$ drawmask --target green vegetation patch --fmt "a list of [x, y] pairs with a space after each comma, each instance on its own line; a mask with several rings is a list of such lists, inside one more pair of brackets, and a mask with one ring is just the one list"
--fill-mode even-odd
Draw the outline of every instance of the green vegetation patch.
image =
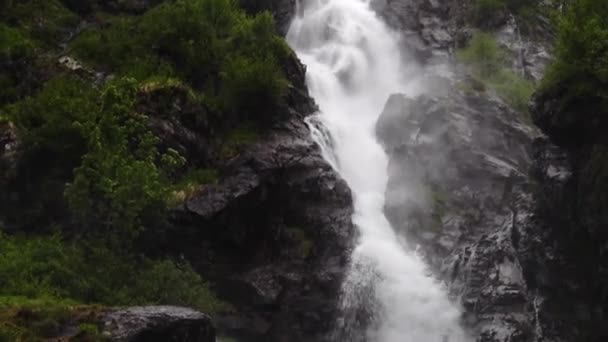
[[96, 303], [106, 305], [128, 305], [161, 304], [190, 306], [211, 313], [229, 309], [228, 305], [218, 300], [208, 286], [188, 264], [175, 262], [171, 260], [153, 260], [131, 254], [125, 251], [119, 252], [110, 249], [99, 243], [82, 241], [77, 244], [70, 243], [57, 236], [33, 238], [0, 236], [0, 272], [4, 276], [0, 280], [0, 305], [3, 297], [20, 297], [46, 300], [60, 303], [62, 308], [67, 304], [74, 305], [78, 303]]
[[257, 128], [250, 124], [243, 124], [238, 127], [230, 131], [227, 135], [222, 138], [222, 145], [220, 149], [220, 158], [225, 160], [233, 157], [237, 155], [247, 147], [259, 141], [261, 136], [261, 134]]
[[16, 1], [4, 0], [4, 9], [2, 14], [0, 14], [0, 18], [4, 20], [11, 25], [18, 27], [26, 32], [34, 39], [38, 40], [43, 44], [49, 47], [55, 47], [60, 42], [68, 37], [70, 33], [76, 26], [80, 20], [78, 16], [65, 8], [61, 2], [57, 0], [28, 0]]
[[598, 108], [608, 106], [608, 5], [607, 1], [585, 0], [571, 2], [566, 4], [564, 13], [557, 18], [557, 44], [555, 52], [555, 61], [549, 68], [541, 85], [541, 90], [548, 91], [561, 89], [563, 106], [581, 99], [583, 103], [599, 103]]
[[21, 341], [26, 342], [46, 341], [61, 336], [66, 326], [75, 326], [79, 328], [73, 335], [73, 341], [103, 341], [99, 333], [99, 327], [94, 323], [104, 308], [100, 306], [90, 306], [78, 304], [72, 301], [60, 300], [49, 298], [38, 298], [34, 299], [22, 297], [8, 296], [0, 296], [0, 342], [7, 342]]
[[506, 67], [505, 54], [503, 50], [498, 44], [495, 39], [491, 34], [482, 32], [476, 32], [466, 48], [458, 51], [457, 56], [458, 60], [467, 65], [476, 82], [480, 82], [484, 87], [492, 89], [505, 101], [522, 114], [524, 121], [529, 122], [528, 103], [535, 88], [534, 82], [526, 79]]
[[217, 183], [219, 178], [218, 171], [214, 169], [197, 169], [188, 171], [173, 187], [171, 195], [168, 200], [168, 204], [171, 208], [183, 203], [201, 190], [202, 186]]
[[84, 32], [70, 45], [77, 56], [97, 66], [119, 74], [142, 80], [155, 75], [175, 76], [188, 82], [199, 91], [203, 92], [223, 115], [238, 115], [241, 120], [253, 116], [258, 120], [274, 115], [288, 84], [281, 69], [281, 64], [290, 54], [289, 49], [283, 39], [276, 34], [272, 14], [265, 12], [252, 17], [247, 15], [231, 0], [179, 0], [164, 3], [150, 10], [140, 17], [117, 17], [110, 20], [107, 28]]

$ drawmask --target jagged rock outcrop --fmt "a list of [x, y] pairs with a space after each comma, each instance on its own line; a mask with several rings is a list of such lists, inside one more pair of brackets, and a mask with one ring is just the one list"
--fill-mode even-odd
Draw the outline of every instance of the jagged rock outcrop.
[[181, 342], [216, 342], [215, 330], [209, 316], [191, 309], [171, 306], [144, 306], [142, 307], [131, 307], [106, 313], [100, 319], [103, 336], [111, 341], [122, 342], [164, 342], [168, 341]]
[[480, 341], [533, 341], [535, 332], [534, 293], [529, 287], [524, 274], [525, 266], [520, 258], [517, 237], [528, 234], [527, 228], [533, 226], [533, 213], [532, 186], [528, 174], [531, 164], [531, 146], [534, 130], [524, 123], [521, 116], [492, 95], [453, 90], [446, 97], [434, 98], [423, 96], [412, 100], [402, 95], [392, 95], [377, 125], [377, 132], [390, 157], [386, 210], [387, 216], [396, 229], [407, 236], [412, 245], [420, 244], [430, 264], [450, 286], [450, 293], [461, 300], [465, 310], [465, 324]]
[[[273, 122], [266, 122], [259, 132], [255, 142], [249, 142], [227, 157], [218, 154], [217, 139], [213, 139], [213, 126], [209, 122], [189, 120], [190, 112], [199, 113], [205, 109], [193, 106], [179, 85], [145, 90], [139, 109], [151, 118], [150, 127], [161, 138], [163, 146], [177, 150], [194, 166], [209, 165], [218, 169], [219, 179], [214, 183], [201, 186], [173, 211], [171, 228], [159, 236], [147, 237], [152, 253], [156, 250], [185, 258], [212, 284], [221, 297], [234, 304], [236, 312], [217, 314], [218, 331], [241, 341], [327, 341], [336, 311], [339, 291], [353, 237], [351, 195], [347, 186], [324, 160], [319, 148], [312, 139], [305, 119], [317, 110], [305, 87], [304, 67], [294, 58], [287, 61], [284, 67], [291, 84]], [[154, 98], [167, 98], [168, 91], [172, 100], [167, 103]]]
[[[513, 69], [524, 73], [527, 79], [541, 80], [546, 65], [550, 61], [551, 35], [550, 23], [546, 18], [539, 14], [534, 17], [535, 27], [526, 27], [526, 23], [519, 23], [513, 15], [504, 10], [495, 11], [492, 16], [484, 17], [484, 24], [477, 23], [471, 15], [476, 1], [468, 0], [376, 0], [371, 3], [389, 26], [400, 33], [403, 37], [404, 53], [410, 54], [423, 64], [444, 64], [453, 58], [456, 49], [464, 47], [472, 36], [474, 31], [480, 26], [494, 32], [495, 36], [500, 44], [508, 53], [506, 60], [512, 61]], [[524, 33], [524, 28], [530, 32]]]

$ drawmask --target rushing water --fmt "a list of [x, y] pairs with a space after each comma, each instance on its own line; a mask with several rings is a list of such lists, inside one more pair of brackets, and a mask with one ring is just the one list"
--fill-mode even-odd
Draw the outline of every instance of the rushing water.
[[311, 94], [320, 106], [319, 126], [311, 125], [313, 136], [322, 148], [325, 156], [347, 182], [353, 193], [355, 210], [353, 221], [359, 230], [359, 237], [351, 259], [351, 268], [343, 286], [342, 303], [344, 315], [337, 324], [335, 340], [341, 342], [361, 341], [376, 342], [461, 342], [466, 340], [459, 324], [460, 311], [449, 300], [445, 290], [429, 273], [423, 261], [413, 252], [404, 247], [383, 213], [387, 180], [388, 157], [375, 138], [374, 126], [389, 95], [396, 92], [413, 93], [418, 89], [415, 79], [416, 69], [409, 66], [399, 49], [399, 37], [386, 26], [370, 7], [369, 0], [302, 0], [288, 34], [289, 42], [307, 68], [307, 81]]

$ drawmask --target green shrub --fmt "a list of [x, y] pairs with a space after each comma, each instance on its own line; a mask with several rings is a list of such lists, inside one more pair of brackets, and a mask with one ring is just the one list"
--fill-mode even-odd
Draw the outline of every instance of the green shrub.
[[22, 31], [12, 27], [10, 27], [3, 23], [0, 23], [0, 64], [6, 63], [12, 61], [30, 57], [34, 52], [34, 43]]
[[144, 226], [162, 220], [162, 213], [165, 207], [165, 199], [168, 194], [170, 184], [165, 171], [179, 165], [181, 160], [177, 152], [171, 150], [161, 154], [157, 146], [160, 140], [152, 134], [147, 126], [146, 118], [134, 111], [134, 106], [138, 90], [137, 83], [131, 79], [121, 79], [105, 87], [101, 97], [101, 109], [94, 117], [81, 127], [87, 139], [88, 150], [82, 159], [81, 165], [75, 169], [73, 182], [68, 186], [66, 193], [71, 209], [81, 223], [105, 235], [109, 232], [117, 234], [116, 238], [121, 241], [132, 241]]
[[217, 103], [222, 114], [232, 114], [245, 120], [247, 116], [257, 115], [261, 118], [273, 116], [288, 85], [280, 66], [289, 55], [289, 49], [283, 39], [276, 34], [272, 14], [265, 12], [249, 18], [233, 0], [178, 0], [160, 4], [140, 17], [127, 19], [114, 18], [108, 28], [83, 33], [72, 43], [72, 48], [79, 57], [123, 75], [127, 75], [142, 80], [155, 75], [176, 76], [187, 81], [199, 91], [204, 92], [210, 103]]
[[0, 107], [5, 104], [16, 101], [22, 95], [23, 91], [21, 85], [24, 81], [24, 74], [27, 75], [28, 71], [34, 59], [36, 47], [35, 43], [22, 31], [8, 26], [0, 22], [0, 90]]
[[[528, 113], [528, 105], [531, 97], [535, 89], [535, 84], [531, 81], [527, 80], [519, 75], [510, 70], [503, 69], [492, 82], [493, 83], [493, 87], [499, 95], [510, 104], [513, 108], [522, 113]], [[525, 115], [524, 118], [529, 122], [529, 116]]]
[[11, 237], [0, 235], [0, 284], [0, 307], [2, 307], [2, 298], [11, 297], [19, 297], [40, 300], [58, 301], [64, 303], [92, 303], [108, 305], [137, 305], [150, 304], [187, 305], [209, 312], [229, 309], [227, 305], [216, 298], [202, 279], [189, 265], [168, 260], [160, 260], [156, 261], [109, 249], [101, 244], [81, 242], [77, 245], [70, 244], [57, 237]]
[[86, 138], [81, 126], [92, 119], [98, 110], [97, 90], [91, 87], [88, 83], [72, 77], [59, 77], [48, 82], [38, 95], [5, 108], [5, 112], [9, 119], [15, 123], [21, 142], [22, 153], [17, 165], [16, 180], [9, 185], [6, 193], [18, 194], [17, 198], [8, 197], [3, 204], [3, 212], [10, 223], [18, 227], [35, 229], [41, 226], [50, 226], [63, 218], [67, 211], [67, 206], [63, 198], [64, 184], [72, 178], [73, 169], [81, 163], [81, 157], [86, 151]]
[[486, 79], [495, 75], [502, 67], [504, 59], [504, 54], [492, 34], [483, 32], [476, 32], [466, 47], [458, 52], [457, 55], [458, 60], [469, 66], [474, 76], [480, 79]]
[[[72, 77], [61, 77], [48, 82], [39, 95], [7, 108], [8, 115], [17, 125], [25, 152], [19, 163], [18, 181], [14, 184], [24, 186], [13, 190], [20, 193], [22, 200], [14, 205], [21, 210], [15, 212], [14, 220], [27, 225], [47, 225], [55, 222], [36, 221], [37, 218], [55, 218], [63, 221], [68, 208], [60, 209], [64, 191], [73, 217], [81, 228], [79, 233], [101, 234], [126, 243], [136, 237], [143, 227], [162, 222], [166, 197], [170, 189], [168, 175], [184, 161], [173, 149], [161, 153], [157, 147], [159, 140], [147, 128], [147, 118], [136, 112], [134, 106], [140, 91], [139, 84], [133, 80], [121, 78], [107, 85], [101, 90], [91, 87], [88, 83]], [[30, 218], [32, 222], [26, 222], [22, 216]], [[64, 217], [58, 216], [59, 212], [64, 213]]]
[[529, 121], [528, 110], [528, 103], [535, 88], [535, 84], [505, 67], [504, 52], [491, 34], [485, 33], [476, 33], [467, 47], [458, 52], [457, 56], [460, 61], [467, 65], [474, 77], [476, 82], [481, 82], [488, 88], [493, 89], [498, 95], [515, 109], [524, 115], [525, 121]]
[[40, 342], [47, 341], [60, 334], [62, 328], [71, 321], [79, 320], [81, 316], [86, 316], [91, 313], [100, 309], [92, 306], [88, 307], [78, 305], [72, 301], [61, 300], [50, 298], [39, 298], [33, 299], [15, 296], [0, 296], [0, 342], [13, 342], [17, 341]]
[[542, 89], [546, 90], [560, 88], [565, 96], [561, 99], [564, 104], [576, 98], [595, 99], [592, 101], [601, 101], [604, 107], [608, 101], [608, 3], [604, 1], [584, 0], [567, 3], [565, 12], [557, 20], [558, 28], [555, 61], [549, 68], [542, 83]]
[[72, 29], [78, 24], [79, 20], [78, 16], [66, 9], [60, 1], [56, 0], [22, 0], [20, 1], [12, 1], [11, 6], [7, 6], [7, 11], [3, 13], [5, 20], [28, 32], [31, 37], [39, 41], [47, 47], [56, 47], [61, 41], [67, 37]]
[[221, 159], [228, 159], [233, 157], [239, 153], [242, 149], [255, 143], [260, 140], [260, 134], [256, 127], [248, 124], [243, 124], [234, 129], [221, 139], [222, 145], [221, 145], [219, 154]]

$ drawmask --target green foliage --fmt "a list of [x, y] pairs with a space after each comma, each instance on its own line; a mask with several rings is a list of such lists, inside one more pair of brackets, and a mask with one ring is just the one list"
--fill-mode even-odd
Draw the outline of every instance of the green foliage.
[[584, 0], [579, 0], [568, 3], [565, 12], [557, 19], [558, 25], [557, 43], [555, 61], [550, 67], [543, 81], [542, 88], [546, 90], [558, 88], [562, 90], [565, 95], [562, 100], [564, 104], [578, 98], [593, 99], [604, 104], [608, 103], [608, 3], [604, 1]]
[[94, 118], [94, 113], [98, 111], [97, 90], [91, 87], [88, 83], [73, 77], [59, 77], [48, 82], [38, 95], [6, 107], [5, 113], [16, 125], [21, 142], [22, 153], [19, 161], [16, 181], [10, 184], [10, 190], [20, 196], [4, 206], [10, 222], [17, 222], [22, 227], [46, 226], [54, 223], [53, 220], [66, 212], [67, 207], [63, 199], [64, 184], [72, 178], [72, 170], [80, 164], [82, 155], [86, 152], [86, 138], [81, 126]]
[[505, 67], [504, 53], [492, 35], [487, 33], [480, 32], [475, 34], [468, 46], [462, 50], [458, 52], [457, 56], [459, 60], [468, 66], [476, 82], [481, 82], [485, 87], [493, 89], [499, 96], [507, 102], [515, 109], [524, 114], [524, 120], [529, 122], [528, 109], [528, 103], [535, 88], [534, 83], [522, 77]]
[[12, 27], [10, 27], [3, 23], [0, 23], [0, 63], [6, 63], [12, 60], [17, 60], [29, 57], [33, 54], [35, 45], [22, 31]]
[[492, 84], [497, 93], [515, 109], [521, 113], [527, 114], [523, 118], [529, 123], [531, 123], [528, 113], [528, 105], [531, 97], [535, 89], [535, 84], [531, 81], [527, 80], [510, 70], [503, 69], [492, 81]]
[[218, 179], [218, 172], [214, 169], [198, 169], [196, 170], [192, 170], [188, 172], [173, 186], [171, 195], [168, 199], [168, 204], [170, 207], [174, 207], [185, 202], [187, 200], [200, 190], [203, 185], [216, 183]]
[[50, 47], [54, 47], [69, 35], [70, 30], [78, 24], [79, 20], [78, 16], [66, 9], [60, 1], [56, 0], [23, 0], [19, 1], [9, 1], [13, 4], [6, 4], [7, 11], [3, 12], [0, 16], [8, 22], [26, 31], [33, 38]]
[[[60, 300], [46, 297], [33, 299], [15, 296], [0, 296], [0, 342], [13, 342], [17, 341], [30, 342], [38, 342], [47, 341], [51, 338], [60, 334], [63, 327], [67, 324], [86, 316], [93, 316], [96, 311], [100, 310], [100, 307], [78, 305], [72, 301]], [[93, 340], [94, 341], [101, 341], [101, 339]]]
[[144, 264], [144, 269], [135, 280], [132, 286], [129, 290], [134, 296], [131, 300], [136, 303], [144, 303], [165, 304], [170, 303], [174, 305], [190, 306], [204, 310], [208, 312], [215, 312], [230, 309], [230, 306], [218, 300], [203, 281], [199, 275], [195, 272], [186, 264], [178, 264], [168, 260], [162, 261], [149, 261]]
[[23, 74], [26, 73], [34, 58], [36, 47], [35, 43], [22, 31], [6, 25], [0, 22], [0, 90], [0, 107], [4, 104], [15, 101], [20, 97], [22, 92], [20, 85], [23, 81]]
[[280, 66], [290, 52], [285, 42], [276, 34], [272, 15], [266, 12], [252, 17], [247, 16], [233, 0], [179, 0], [163, 3], [137, 18], [112, 18], [108, 28], [83, 33], [72, 44], [73, 51], [81, 58], [120, 74], [127, 75], [143, 80], [153, 75], [177, 76], [186, 80], [197, 89], [203, 91], [211, 102], [217, 103], [224, 114], [234, 114], [245, 120], [248, 116], [272, 117], [288, 85]]
[[480, 79], [486, 79], [491, 77], [497, 73], [502, 68], [504, 56], [503, 52], [494, 38], [491, 33], [480, 32], [476, 32], [466, 47], [458, 52], [457, 57], [460, 61], [470, 66], [474, 76]]
[[[48, 82], [40, 93], [35, 97], [29, 98], [8, 108], [7, 111], [14, 122], [20, 130], [20, 136], [32, 159], [44, 158], [45, 155], [52, 156], [51, 165], [45, 165], [53, 169], [65, 169], [70, 170], [77, 165], [84, 150], [85, 142], [85, 137], [82, 131], [82, 125], [91, 120], [98, 107], [96, 99], [97, 92], [89, 83], [74, 77], [59, 77]], [[48, 168], [45, 172], [49, 172]]]
[[161, 219], [166, 197], [168, 194], [170, 183], [166, 176], [166, 172], [179, 165], [182, 161], [176, 151], [170, 150], [161, 154], [157, 147], [159, 140], [147, 128], [146, 118], [135, 112], [133, 108], [138, 90], [137, 83], [131, 79], [122, 79], [107, 86], [101, 96], [101, 109], [94, 118], [82, 125], [82, 130], [87, 138], [88, 151], [82, 158], [82, 163], [74, 172], [74, 179], [65, 192], [71, 208], [80, 222], [90, 227], [96, 227], [105, 234], [109, 231], [117, 234], [120, 240], [132, 240], [147, 223], [151, 224]]
[[226, 136], [222, 138], [222, 145], [220, 149], [220, 158], [227, 159], [234, 157], [244, 148], [260, 140], [260, 133], [253, 125], [243, 124], [229, 132]]
[[[174, 150], [168, 150], [161, 153], [158, 148], [159, 140], [147, 128], [147, 118], [135, 111], [135, 103], [142, 90], [135, 80], [121, 78], [107, 85], [101, 90], [91, 87], [88, 83], [72, 77], [61, 77], [48, 82], [39, 95], [8, 107], [7, 114], [17, 126], [25, 153], [21, 159], [18, 175], [26, 188], [14, 190], [23, 195], [23, 203], [16, 204], [24, 211], [14, 213], [21, 224], [29, 224], [21, 216], [32, 218], [31, 224], [50, 224], [54, 222], [35, 222], [36, 217], [53, 217], [60, 206], [64, 191], [74, 218], [81, 227], [80, 232], [99, 234], [127, 243], [135, 238], [144, 226], [152, 226], [162, 223], [166, 205], [165, 200], [170, 190], [169, 174], [185, 161]], [[37, 185], [33, 189], [26, 185], [32, 182]]]
[[93, 303], [111, 305], [132, 305], [155, 304], [186, 305], [210, 312], [229, 309], [227, 305], [217, 300], [201, 277], [187, 264], [164, 260], [156, 261], [110, 250], [102, 245], [94, 245], [82, 243], [78, 246], [69, 244], [56, 237], [25, 238], [0, 236], [0, 272], [3, 276], [0, 280], [0, 307], [2, 298], [13, 296], [69, 303]]

